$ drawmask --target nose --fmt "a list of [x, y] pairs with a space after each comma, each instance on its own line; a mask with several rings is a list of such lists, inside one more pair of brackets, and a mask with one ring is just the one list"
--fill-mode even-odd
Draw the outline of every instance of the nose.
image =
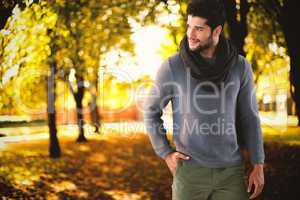
[[190, 28], [187, 30], [187, 34], [188, 38], [193, 38], [195, 36], [195, 32], [194, 29]]

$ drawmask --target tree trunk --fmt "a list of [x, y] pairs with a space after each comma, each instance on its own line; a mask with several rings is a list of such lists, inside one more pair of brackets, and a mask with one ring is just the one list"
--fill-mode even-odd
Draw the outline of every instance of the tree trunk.
[[[226, 12], [226, 16], [228, 25], [230, 38], [237, 48], [240, 54], [245, 56], [245, 53], [243, 49], [245, 41], [244, 40], [248, 33], [247, 24], [247, 14], [249, 10], [249, 6], [247, 0], [240, 0], [240, 9], [241, 10], [237, 10], [236, 5], [236, 0], [223, 0]], [[240, 22], [237, 17], [238, 15], [238, 11], [239, 11], [240, 17]]]
[[56, 64], [53, 60], [51, 64], [50, 62], [50, 75], [48, 78], [48, 118], [49, 136], [49, 140], [50, 138], [49, 145], [49, 151], [50, 157], [55, 158], [56, 158], [60, 157], [61, 153], [59, 142], [57, 136], [56, 119], [55, 102], [56, 96], [55, 91], [56, 85], [55, 80], [56, 68]]
[[300, 126], [300, 45], [299, 47], [300, 41], [300, 37], [299, 39], [300, 32], [296, 24], [298, 24], [299, 11], [298, 10], [297, 1], [287, 0], [281, 10], [281, 14], [278, 20], [282, 27], [287, 46], [288, 51], [290, 58], [290, 81], [292, 88], [290, 92], [293, 99], [296, 105], [296, 114], [298, 118], [298, 126]]
[[0, 14], [1, 12], [0, 17], [0, 29], [3, 29], [4, 28], [7, 21], [8, 17], [10, 17], [12, 13], [12, 9], [8, 8], [0, 8]]
[[77, 122], [79, 130], [79, 135], [77, 139], [77, 142], [85, 142], [88, 140], [85, 138], [84, 131], [84, 124], [83, 110], [82, 101], [84, 94], [85, 89], [84, 88], [84, 80], [82, 76], [80, 75], [76, 75], [77, 87], [77, 91], [75, 94], [74, 92], [76, 105], [77, 118]]
[[92, 99], [89, 106], [90, 111], [90, 115], [91, 121], [93, 124], [93, 125], [95, 128], [94, 132], [96, 133], [100, 133], [100, 125], [101, 127], [100, 119], [100, 115], [98, 111], [97, 102], [97, 95], [94, 93], [91, 94], [92, 98]]
[[94, 89], [93, 87], [90, 91], [92, 98], [92, 99], [89, 105], [90, 115], [91, 121], [93, 124], [93, 125], [95, 128], [94, 132], [99, 134], [100, 132], [101, 122], [100, 115], [98, 109], [97, 103], [98, 85], [98, 75], [93, 82], [94, 82]]

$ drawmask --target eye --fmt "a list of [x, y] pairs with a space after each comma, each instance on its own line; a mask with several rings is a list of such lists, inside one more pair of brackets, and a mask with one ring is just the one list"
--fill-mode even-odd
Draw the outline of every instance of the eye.
[[198, 31], [202, 31], [205, 30], [201, 27], [196, 27], [196, 30]]

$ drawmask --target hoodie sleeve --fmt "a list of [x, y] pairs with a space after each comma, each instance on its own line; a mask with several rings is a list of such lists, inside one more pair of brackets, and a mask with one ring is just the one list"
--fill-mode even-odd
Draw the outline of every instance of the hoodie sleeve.
[[249, 62], [243, 57], [244, 62], [243, 66], [244, 70], [241, 82], [241, 85], [237, 100], [237, 126], [238, 132], [242, 135], [242, 139], [246, 146], [250, 154], [251, 164], [260, 164], [264, 163], [265, 156], [264, 151], [261, 124], [258, 111], [258, 107], [256, 99], [256, 92], [254, 86], [253, 76], [253, 72]]
[[144, 104], [144, 121], [148, 135], [149, 135], [150, 141], [155, 152], [159, 157], [164, 158], [171, 152], [175, 151], [170, 144], [167, 138], [166, 134], [167, 130], [165, 128], [163, 124], [164, 122], [162, 118], [163, 110], [172, 98], [172, 73], [169, 66], [169, 62], [167, 59], [160, 67], [156, 75], [154, 83], [149, 92]]

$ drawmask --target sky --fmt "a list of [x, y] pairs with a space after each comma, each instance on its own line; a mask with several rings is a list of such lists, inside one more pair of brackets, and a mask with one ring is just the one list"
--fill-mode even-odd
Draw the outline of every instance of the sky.
[[[135, 46], [135, 58], [125, 52], [121, 53], [121, 57], [125, 57], [124, 58], [121, 63], [117, 64], [118, 62], [119, 53], [117, 50], [109, 52], [105, 62], [108, 66], [110, 70], [111, 69], [120, 71], [120, 74], [126, 74], [125, 79], [132, 79], [134, 80], [144, 75], [148, 75], [152, 78], [154, 78], [157, 71], [163, 61], [159, 51], [163, 42], [167, 37], [167, 31], [164, 29], [157, 26], [151, 25], [153, 26], [141, 27], [136, 28], [134, 33], [131, 38], [134, 42]], [[119, 79], [123, 79], [122, 77], [118, 77]]]
[[[119, 71], [121, 70], [121, 74], [127, 74], [125, 79], [130, 79], [129, 76], [134, 80], [144, 75], [148, 75], [154, 80], [156, 73], [158, 69], [162, 63], [164, 61], [160, 52], [163, 43], [167, 44], [166, 40], [168, 39], [168, 31], [159, 25], [163, 25], [178, 26], [178, 20], [180, 17], [178, 14], [180, 7], [175, 1], [171, 0], [167, 3], [169, 3], [169, 8], [173, 13], [166, 12], [162, 6], [161, 6], [156, 9], [161, 9], [161, 13], [157, 18], [155, 24], [147, 26], [142, 26], [135, 21], [131, 19], [129, 19], [131, 25], [134, 33], [130, 38], [134, 41], [136, 57], [129, 56], [124, 63], [118, 65], [116, 63], [118, 59], [118, 51], [111, 51], [108, 55], [106, 61], [109, 67], [115, 69]], [[127, 56], [125, 54], [123, 57]]]

